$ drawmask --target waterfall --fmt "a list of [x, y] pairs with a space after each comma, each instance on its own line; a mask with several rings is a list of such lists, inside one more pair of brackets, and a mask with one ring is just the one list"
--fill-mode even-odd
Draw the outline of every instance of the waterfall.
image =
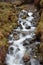
[[[28, 52], [32, 58], [31, 51], [32, 53], [32, 48], [30, 47], [33, 46], [33, 48], [36, 43], [37, 44], [39, 42], [34, 43], [34, 45], [32, 43], [32, 45], [30, 43], [30, 41], [35, 39], [35, 32], [34, 34], [36, 27], [30, 22], [35, 18], [31, 15], [33, 15], [33, 13], [29, 11], [30, 12], [28, 12], [24, 10], [22, 10], [19, 15], [18, 21], [17, 21], [19, 25], [20, 25], [21, 25], [22, 29], [21, 30], [20, 26], [17, 28], [18, 29], [14, 29], [15, 34], [17, 31], [17, 35], [16, 33], [15, 37], [13, 37], [14, 34], [13, 33], [9, 35], [9, 39], [8, 42], [12, 45], [9, 46], [8, 51], [9, 53], [6, 54], [6, 64], [9, 65], [25, 65], [23, 59], [24, 55], [26, 51], [26, 47], [22, 45], [24, 44], [24, 41], [28, 39], [28, 44], [30, 44], [31, 46], [28, 46], [29, 47]], [[37, 62], [37, 65], [40, 65], [39, 61], [35, 60], [37, 59], [31, 58], [30, 59], [31, 65], [36, 65]], [[28, 15], [29, 16], [25, 19], [20, 18], [24, 15]], [[28, 35], [27, 33], [28, 31]], [[17, 36], [18, 34], [18, 38]], [[30, 33], [29, 34], [29, 32], [30, 32]], [[29, 64], [28, 63], [28, 65], [29, 65]]]

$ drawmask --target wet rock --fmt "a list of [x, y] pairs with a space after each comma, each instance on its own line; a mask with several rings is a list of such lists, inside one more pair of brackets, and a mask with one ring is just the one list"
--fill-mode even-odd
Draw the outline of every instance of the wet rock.
[[23, 36], [27, 35], [29, 33], [24, 31], [22, 32], [21, 32]]
[[20, 25], [22, 24], [19, 25], [20, 29], [22, 29], [24, 28]]
[[14, 35], [14, 39], [17, 40], [19, 39], [19, 36], [18, 35]]
[[22, 19], [26, 19], [27, 15], [23, 15], [25, 16], [22, 16]]
[[27, 15], [27, 11], [26, 10], [22, 10], [19, 15], [19, 18], [26, 19]]
[[31, 27], [29, 26], [27, 26], [26, 29], [31, 29]]
[[28, 39], [26, 39], [23, 44], [25, 46], [29, 45], [30, 44]]
[[25, 54], [23, 58], [24, 62], [28, 62], [30, 59], [29, 55], [27, 54]]

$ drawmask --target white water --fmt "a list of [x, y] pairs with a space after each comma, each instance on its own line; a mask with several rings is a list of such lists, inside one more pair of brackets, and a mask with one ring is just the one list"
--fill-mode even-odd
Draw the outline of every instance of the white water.
[[[9, 46], [8, 50], [9, 52], [6, 56], [6, 64], [9, 65], [24, 65], [23, 58], [26, 51], [26, 49], [23, 45], [23, 44], [26, 39], [30, 39], [30, 40], [34, 39], [35, 33], [34, 32], [36, 28], [36, 27], [33, 26], [31, 22], [34, 18], [32, 15], [34, 14], [32, 12], [28, 12], [24, 10], [21, 11], [23, 12], [19, 14], [19, 18], [18, 23], [19, 24], [22, 26], [22, 30], [19, 26], [17, 29], [13, 29], [15, 30], [13, 31], [17, 30], [16, 31], [16, 32], [20, 31], [24, 32], [22, 31], [27, 32], [28, 31], [29, 32], [30, 30], [30, 34], [25, 34], [25, 35], [24, 37], [22, 33], [19, 34], [19, 39], [17, 40], [14, 39], [13, 34], [10, 35], [11, 41], [10, 38], [8, 42], [11, 44], [11, 43], [13, 44]], [[21, 18], [24, 14], [28, 14], [30, 16], [25, 19], [21, 19]], [[36, 61], [35, 63], [33, 58], [30, 59], [31, 65], [36, 65], [34, 64], [38, 62]], [[26, 29], [26, 26], [30, 26], [31, 28], [30, 29]], [[32, 50], [31, 47], [28, 51], [29, 51], [29, 55]], [[41, 64], [36, 64], [39, 65]], [[23, 23], [24, 23], [24, 24], [23, 25]]]
[[31, 65], [40, 65], [39, 61], [33, 58], [31, 58], [30, 63], [31, 61]]

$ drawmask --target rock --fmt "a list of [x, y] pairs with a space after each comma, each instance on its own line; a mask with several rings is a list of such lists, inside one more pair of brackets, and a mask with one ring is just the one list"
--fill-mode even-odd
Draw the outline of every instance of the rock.
[[20, 39], [19, 38], [19, 37], [16, 33], [14, 36], [15, 41], [16, 40]]
[[26, 29], [31, 29], [31, 27], [29, 26], [27, 26]]
[[25, 54], [23, 58], [24, 62], [28, 62], [30, 59], [29, 55], [27, 54]]
[[23, 45], [26, 46], [30, 44], [29, 41], [29, 39], [27, 39], [25, 40]]
[[22, 10], [19, 15], [19, 18], [26, 19], [27, 15], [27, 11], [26, 10]]
[[24, 15], [20, 18], [25, 19], [26, 19], [27, 15]]

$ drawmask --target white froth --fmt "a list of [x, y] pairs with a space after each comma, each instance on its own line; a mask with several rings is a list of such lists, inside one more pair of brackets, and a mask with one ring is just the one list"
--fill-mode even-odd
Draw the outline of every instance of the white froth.
[[[18, 22], [18, 25], [19, 23], [22, 27], [22, 28], [21, 30], [20, 26], [16, 29], [13, 30], [16, 31], [20, 31], [24, 32], [22, 31], [27, 32], [27, 31], [31, 33], [30, 34], [26, 34], [24, 37], [21, 32], [19, 35], [21, 35], [19, 37], [21, 38], [17, 40], [13, 39], [13, 35], [12, 33], [10, 36], [12, 39], [12, 40], [7, 41], [10, 43], [14, 43], [13, 44], [9, 46], [8, 51], [9, 49], [9, 54], [6, 55], [6, 64], [9, 65], [24, 65], [24, 63], [22, 63], [22, 60], [24, 55], [26, 51], [26, 49], [23, 45], [23, 42], [27, 39], [31, 39], [32, 40], [35, 35], [34, 32], [36, 28], [37, 27], [34, 27], [31, 23], [31, 22], [34, 18], [32, 15], [34, 14], [32, 12], [28, 12], [24, 10], [22, 10], [19, 15], [19, 18], [17, 22]], [[36, 62], [37, 64], [37, 61], [33, 58], [30, 59], [31, 65], [35, 65]], [[30, 15], [25, 19], [20, 18], [24, 15], [26, 14]], [[30, 26], [31, 28], [30, 29], [26, 29], [26, 26]], [[29, 51], [29, 55], [32, 50], [30, 47], [28, 51]], [[13, 50], [10, 49], [13, 48]], [[38, 44], [37, 42], [36, 44]], [[38, 65], [40, 65], [39, 63]]]

